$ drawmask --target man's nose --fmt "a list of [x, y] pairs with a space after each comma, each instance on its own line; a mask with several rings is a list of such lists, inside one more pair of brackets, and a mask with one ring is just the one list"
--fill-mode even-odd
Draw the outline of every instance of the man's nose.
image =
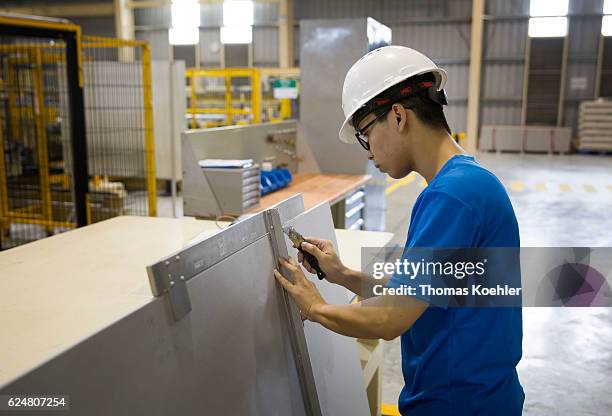
[[368, 154], [368, 158], [369, 160], [373, 160], [374, 157], [370, 150], [367, 151]]

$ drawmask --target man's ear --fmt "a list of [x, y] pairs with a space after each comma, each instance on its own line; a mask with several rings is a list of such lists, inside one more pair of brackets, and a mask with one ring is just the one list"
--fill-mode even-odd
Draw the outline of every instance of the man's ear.
[[406, 123], [407, 121], [407, 112], [405, 108], [400, 104], [394, 104], [393, 106], [393, 110], [396, 120], [397, 124], [400, 125], [402, 121], [402, 111], [404, 112], [406, 120], [403, 122]]
[[396, 120], [398, 124], [401, 122], [401, 116], [399, 110], [399, 108], [397, 104], [393, 104], [393, 110]]

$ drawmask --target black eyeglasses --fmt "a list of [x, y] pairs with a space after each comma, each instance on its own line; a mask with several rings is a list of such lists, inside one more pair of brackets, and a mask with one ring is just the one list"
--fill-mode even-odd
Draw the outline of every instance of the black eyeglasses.
[[[370, 150], [370, 146], [369, 141], [367, 134], [367, 130], [371, 128], [376, 122], [385, 116], [391, 111], [392, 107], [390, 107], [368, 123], [361, 129], [355, 127], [356, 132], [355, 135], [358, 141], [365, 150], [368, 151]], [[406, 109], [412, 109], [412, 106], [402, 105]]]
[[389, 108], [375, 118], [364, 126], [363, 129], [355, 128], [356, 131], [355, 136], [360, 144], [366, 151], [370, 151], [370, 146], [368, 137], [366, 132], [380, 119], [388, 114], [391, 108]]

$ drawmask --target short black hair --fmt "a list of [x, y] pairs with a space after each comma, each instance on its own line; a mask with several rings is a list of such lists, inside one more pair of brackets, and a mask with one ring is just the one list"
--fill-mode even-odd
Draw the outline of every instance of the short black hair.
[[[416, 116], [422, 123], [431, 128], [438, 130], [444, 130], [451, 135], [451, 130], [446, 119], [443, 109], [443, 106], [429, 98], [426, 90], [418, 94], [401, 100], [384, 107], [373, 110], [374, 116], [379, 116], [389, 109], [392, 104], [399, 103], [404, 105], [413, 110]], [[416, 82], [429, 81], [435, 81], [435, 77], [432, 72], [410, 78]], [[385, 121], [382, 117], [378, 122]], [[384, 96], [384, 92], [380, 95]]]

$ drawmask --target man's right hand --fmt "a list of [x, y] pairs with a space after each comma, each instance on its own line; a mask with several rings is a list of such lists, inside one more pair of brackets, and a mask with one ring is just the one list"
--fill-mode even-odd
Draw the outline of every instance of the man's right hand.
[[[302, 249], [307, 252], [315, 256], [321, 269], [326, 275], [326, 280], [332, 283], [343, 285], [347, 268], [343, 265], [335, 251], [331, 241], [312, 237], [303, 237], [306, 241], [302, 243]], [[298, 260], [309, 273], [316, 274], [316, 272], [304, 257], [302, 253], [298, 251]]]

